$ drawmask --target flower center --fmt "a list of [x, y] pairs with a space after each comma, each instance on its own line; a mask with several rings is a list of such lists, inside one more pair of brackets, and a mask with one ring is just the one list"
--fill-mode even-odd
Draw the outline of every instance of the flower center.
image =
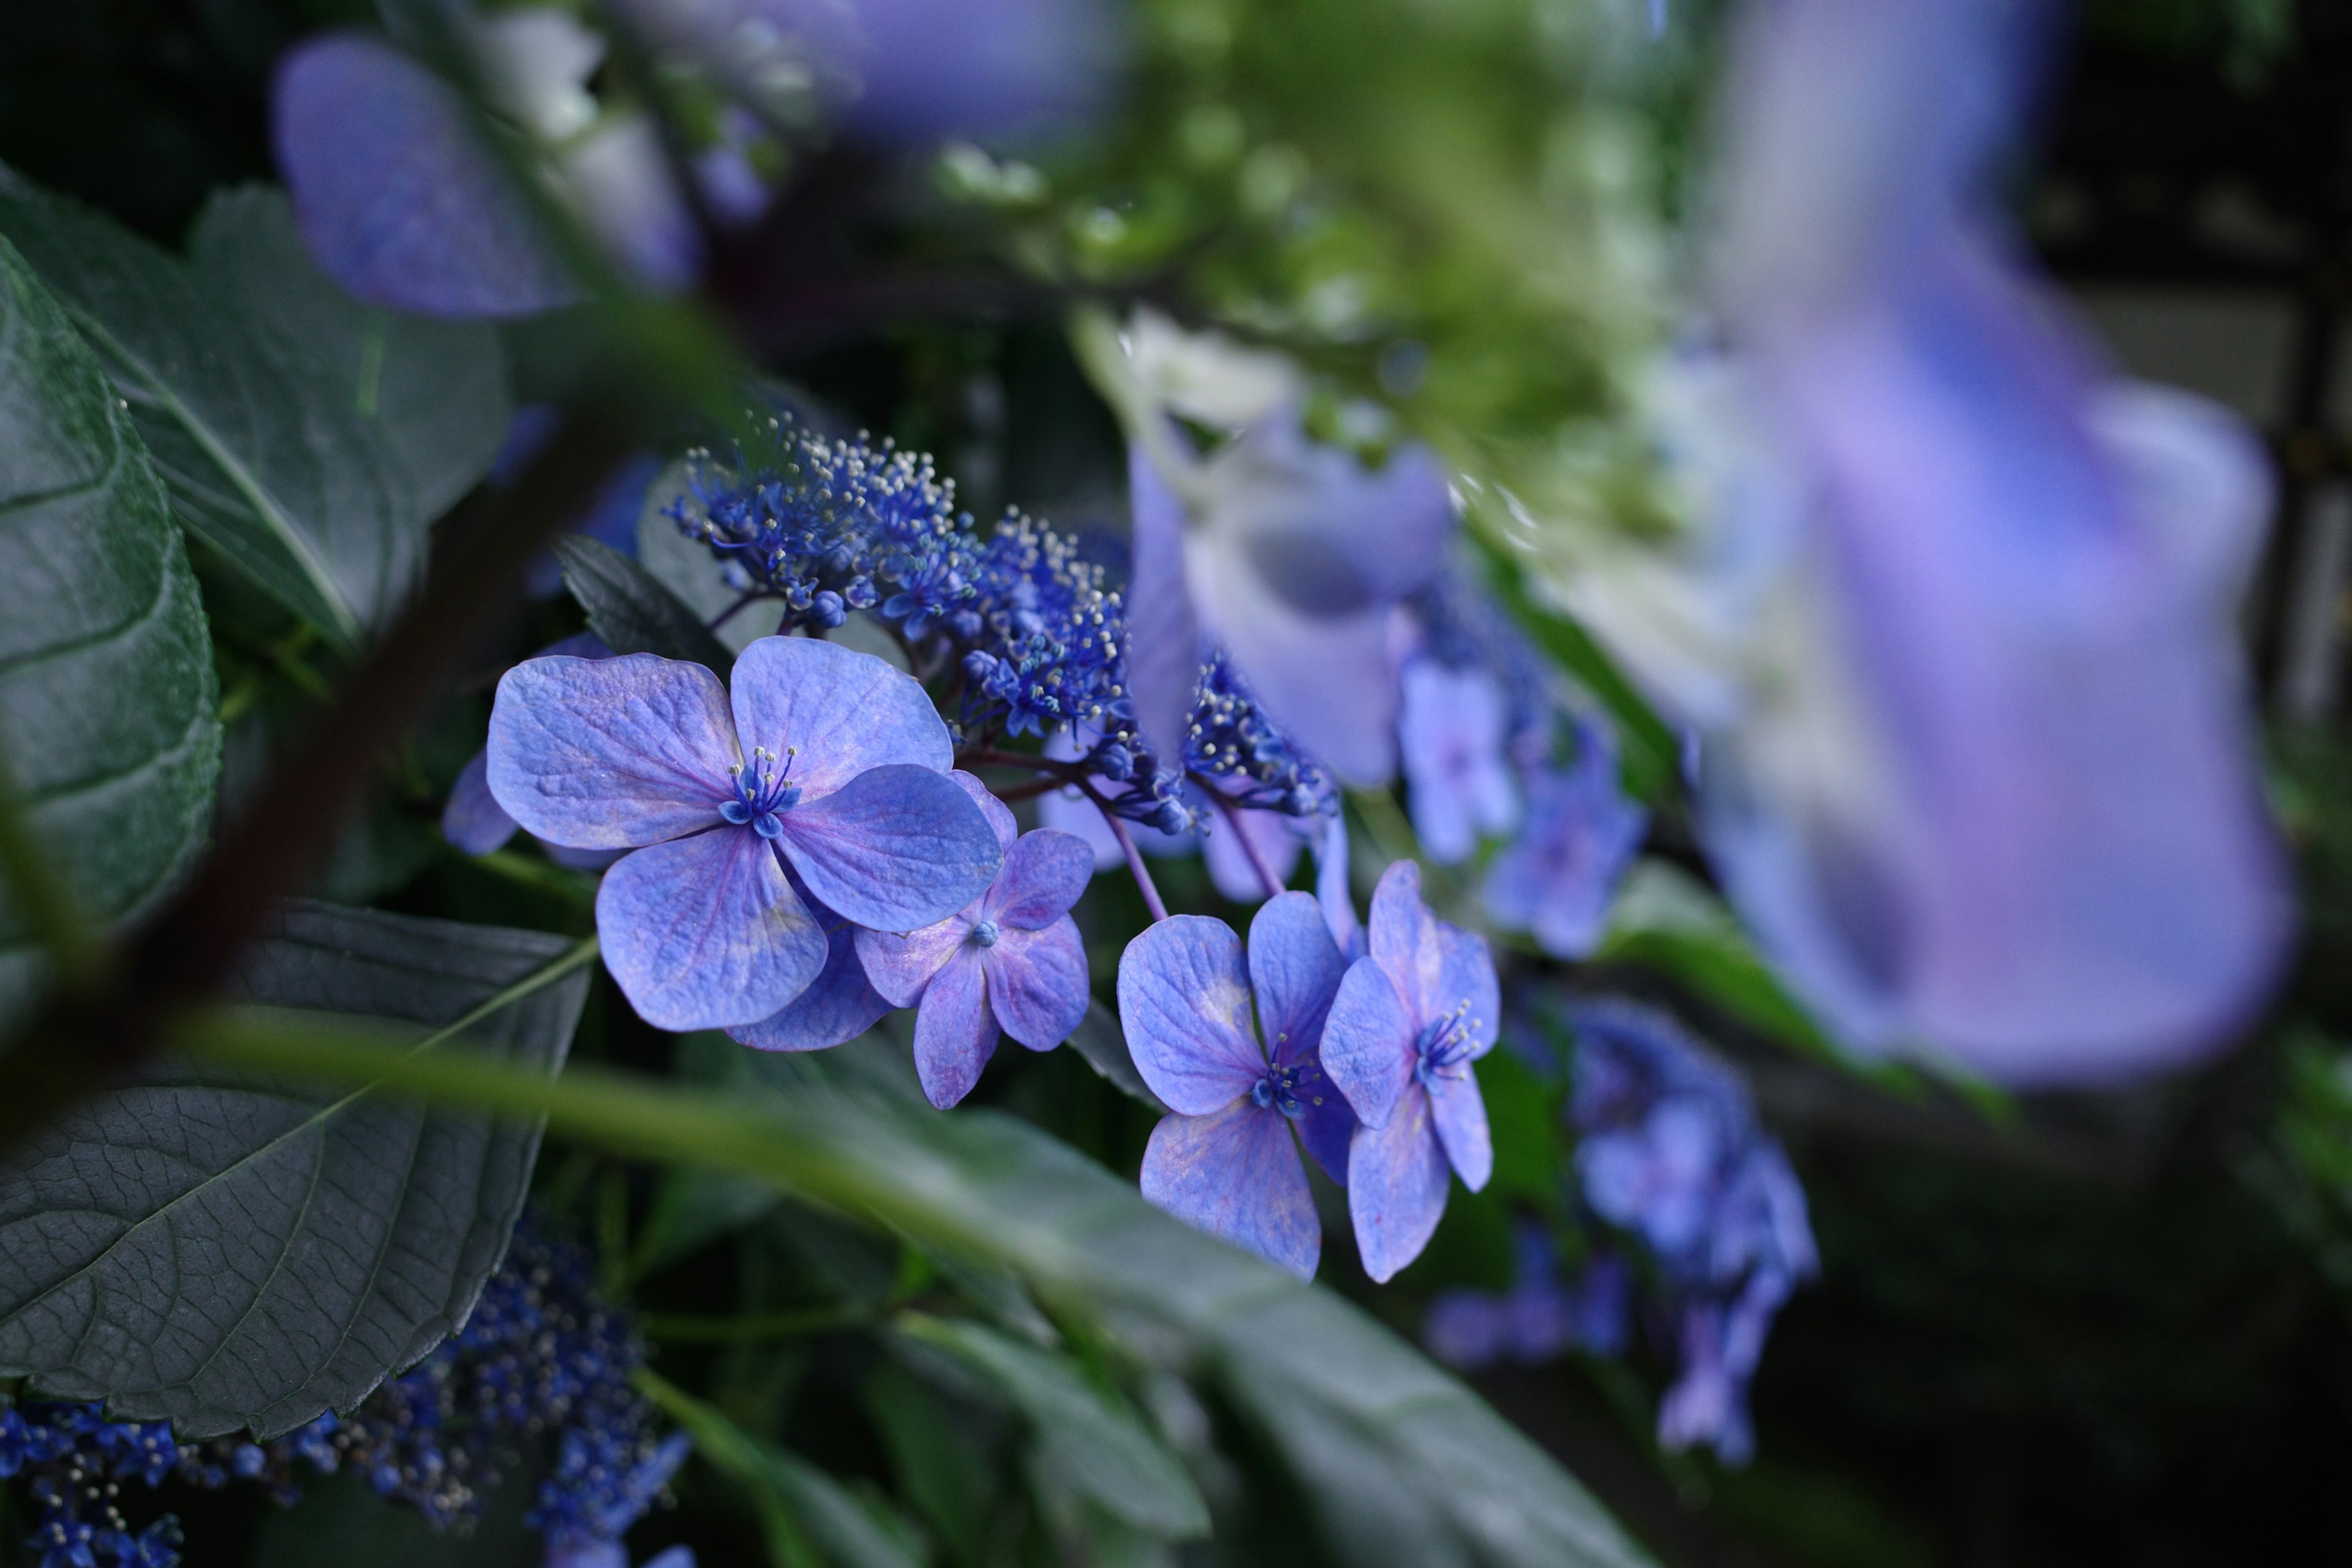
[[1470, 1076], [1469, 1056], [1474, 1042], [1476, 1021], [1469, 1016], [1469, 1002], [1465, 999], [1425, 1025], [1416, 1044], [1418, 1059], [1413, 1072], [1423, 1087], [1432, 1087], [1435, 1079], [1459, 1079]]
[[761, 838], [773, 839], [781, 834], [780, 814], [796, 805], [802, 790], [787, 781], [798, 748], [787, 748], [778, 772], [776, 756], [764, 748], [755, 748], [751, 762], [729, 769], [736, 795], [719, 805], [719, 816], [730, 824], [751, 826]]
[[992, 948], [1001, 939], [1001, 930], [998, 922], [992, 920], [982, 920], [973, 926], [971, 933], [972, 941], [983, 948]]
[[1257, 1108], [1277, 1110], [1286, 1117], [1296, 1120], [1304, 1115], [1308, 1109], [1324, 1104], [1324, 1077], [1318, 1060], [1312, 1058], [1294, 1066], [1275, 1066], [1251, 1088], [1250, 1098]]

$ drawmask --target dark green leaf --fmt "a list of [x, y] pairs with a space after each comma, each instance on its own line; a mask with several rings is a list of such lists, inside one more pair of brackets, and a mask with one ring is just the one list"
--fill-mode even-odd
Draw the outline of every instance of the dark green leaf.
[[[58, 1398], [104, 1399], [122, 1417], [172, 1420], [184, 1438], [250, 1426], [266, 1436], [355, 1403], [389, 1373], [410, 1365], [461, 1323], [503, 1253], [537, 1153], [539, 1121], [494, 1119], [364, 1091], [332, 1095], [265, 1078], [166, 1064], [138, 1083], [84, 1104], [0, 1163], [0, 1366]], [[575, 945], [544, 934], [302, 903], [283, 910], [242, 966], [236, 989], [245, 999], [271, 1005], [447, 1026], [501, 993], [578, 955]], [[561, 1065], [585, 994], [587, 966], [577, 963], [561, 978], [498, 1010], [468, 1032], [488, 1051], [545, 1074]]]
[[647, 653], [705, 664], [725, 679], [733, 659], [699, 617], [638, 563], [600, 542], [579, 535], [560, 538], [554, 544], [567, 586], [587, 613], [590, 628], [618, 654]]
[[[98, 363], [17, 252], [0, 238], [0, 758], [25, 808], [26, 837], [65, 893], [88, 918], [128, 918], [152, 902], [204, 847], [220, 762], [217, 696], [205, 616], [183, 542], [171, 523], [164, 489]], [[26, 920], [0, 890], [0, 1026], [29, 1002], [39, 965]]]
[[1169, 1110], [1140, 1077], [1127, 1047], [1116, 1015], [1098, 999], [1091, 1001], [1087, 1014], [1066, 1043], [1099, 1077], [1160, 1115]]
[[347, 384], [308, 353], [282, 340], [256, 311], [184, 264], [98, 213], [0, 170], [0, 227], [56, 293], [112, 379], [166, 481], [180, 521], [231, 564], [342, 647], [353, 646], [404, 599], [423, 566], [427, 520], [404, 463], [379, 423], [358, 415]]
[[950, 1562], [973, 1565], [985, 1562], [997, 1483], [986, 1432], [972, 1429], [979, 1421], [993, 1419], [987, 1412], [950, 1405], [896, 1361], [879, 1360], [864, 1390], [864, 1407], [890, 1459], [898, 1491], [917, 1508], [944, 1544]]
[[190, 239], [190, 259], [202, 286], [215, 297], [236, 300], [265, 319], [282, 342], [308, 352], [341, 388], [341, 401], [360, 418], [378, 424], [404, 468], [418, 509], [426, 520], [442, 515], [487, 473], [505, 437], [512, 413], [504, 346], [496, 328], [486, 322], [446, 321], [392, 312], [352, 299], [318, 268], [296, 230], [289, 200], [276, 188], [249, 185], [215, 194], [200, 216]]

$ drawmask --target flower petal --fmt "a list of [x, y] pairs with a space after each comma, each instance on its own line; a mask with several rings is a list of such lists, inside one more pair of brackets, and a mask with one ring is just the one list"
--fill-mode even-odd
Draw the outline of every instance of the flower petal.
[[1203, 1115], [1168, 1115], [1153, 1129], [1142, 1163], [1139, 1185], [1146, 1200], [1195, 1226], [1258, 1254], [1304, 1279], [1313, 1278], [1318, 1261], [1321, 1237], [1309, 1184], [1281, 1112], [1258, 1107], [1244, 1096]]
[[1402, 673], [1402, 703], [1398, 736], [1415, 834], [1429, 855], [1442, 864], [1458, 864], [1475, 853], [1481, 832], [1507, 832], [1516, 821], [1517, 796], [1503, 753], [1507, 713], [1503, 692], [1493, 676], [1482, 668], [1453, 669], [1425, 656], [1409, 660]]
[[1120, 1021], [1129, 1050], [1140, 1075], [1163, 1101], [1181, 1114], [1203, 1116], [1244, 1094], [1265, 1074], [1266, 1063], [1251, 1030], [1251, 994], [1240, 939], [1224, 922], [1205, 917], [1180, 915], [1151, 925], [1129, 943], [1120, 958], [1118, 984]]
[[1318, 1060], [1311, 1058], [1301, 1065], [1304, 1069], [1296, 1088], [1303, 1107], [1293, 1125], [1303, 1146], [1335, 1184], [1346, 1186], [1350, 1139], [1360, 1121], [1347, 1100]]
[[1129, 639], [1125, 669], [1141, 737], [1156, 757], [1172, 761], [1181, 755], [1202, 668], [1201, 635], [1187, 582], [1184, 505], [1155, 466], [1142, 442], [1131, 444], [1129, 457], [1132, 527], [1131, 567], [1126, 607]]
[[814, 800], [805, 800], [782, 814], [781, 846], [794, 868], [819, 900], [856, 924], [879, 930], [909, 931], [931, 924], [971, 903], [989, 886], [1002, 864], [1003, 854], [983, 815], [943, 771], [898, 763], [873, 768]]
[[1224, 821], [1219, 822], [1203, 839], [1204, 859], [1213, 882], [1222, 896], [1235, 903], [1256, 903], [1267, 896], [1265, 883], [1242, 840], [1255, 849], [1278, 883], [1287, 883], [1304, 846], [1293, 825], [1299, 820], [1276, 812], [1236, 807]]
[[1417, 1028], [1390, 978], [1374, 959], [1363, 958], [1349, 966], [1340, 983], [1322, 1032], [1319, 1053], [1323, 1069], [1339, 1088], [1359, 1118], [1375, 1128], [1385, 1124], [1412, 1080], [1417, 1058]]
[[1470, 1192], [1481, 1191], [1493, 1173], [1493, 1153], [1489, 1126], [1479, 1085], [1472, 1074], [1457, 1079], [1436, 1077], [1426, 1091], [1435, 1131], [1449, 1161]]
[[478, 141], [458, 92], [431, 71], [387, 43], [352, 35], [331, 35], [291, 49], [278, 71], [273, 92], [272, 142], [306, 243], [320, 267], [352, 295], [375, 304], [439, 318], [493, 318], [528, 314], [566, 303], [578, 296], [529, 207], [493, 153]]
[[803, 790], [803, 805], [839, 789], [866, 771], [889, 764], [909, 764], [943, 774], [952, 766], [952, 748], [947, 729], [920, 684], [875, 656], [817, 638], [773, 637], [754, 641], [737, 658], [730, 684], [735, 723], [744, 750], [764, 747], [780, 756], [793, 749], [789, 778]]
[[1050, 1050], [1068, 1038], [1087, 1015], [1090, 1001], [1086, 949], [1075, 922], [1066, 916], [1038, 930], [1004, 928], [996, 946], [982, 955], [992, 1009], [1005, 1033], [1033, 1050]]
[[981, 903], [985, 915], [1011, 928], [1040, 930], [1063, 918], [1086, 890], [1094, 872], [1094, 852], [1087, 841], [1077, 836], [1051, 829], [1037, 829], [1017, 838], [1006, 852], [1003, 868]]
[[1260, 1031], [1271, 1060], [1279, 1065], [1291, 1065], [1314, 1054], [1324, 1032], [1325, 1019], [1346, 968], [1324, 922], [1320, 908], [1311, 895], [1293, 891], [1267, 900], [1255, 914], [1249, 931], [1247, 960], [1256, 1003]]
[[725, 828], [658, 844], [626, 856], [605, 873], [595, 905], [604, 962], [639, 1015], [657, 1027], [677, 1032], [751, 1024], [773, 1015], [814, 981], [827, 959], [827, 944], [814, 920], [790, 886], [767, 843], [745, 829]]
[[1428, 1096], [1415, 1086], [1398, 1103], [1385, 1128], [1360, 1127], [1351, 1140], [1349, 1176], [1349, 1207], [1363, 1267], [1374, 1282], [1385, 1282], [1421, 1254], [1442, 1216], [1447, 1197], [1448, 1168], [1446, 1157], [1433, 1127]]
[[1441, 999], [1443, 957], [1438, 921], [1423, 900], [1418, 865], [1407, 858], [1394, 862], [1384, 871], [1375, 888], [1368, 925], [1370, 955], [1389, 975], [1416, 1029], [1434, 1012], [1443, 1012], [1451, 1003]]
[[1366, 954], [1366, 937], [1355, 910], [1349, 879], [1350, 849], [1343, 815], [1336, 814], [1328, 819], [1318, 850], [1316, 894], [1328, 929], [1343, 958], [1351, 963]]
[[452, 787], [441, 821], [444, 839], [461, 851], [470, 855], [488, 854], [505, 845], [520, 828], [514, 818], [499, 805], [488, 784], [488, 754], [486, 750], [476, 753], [467, 763]]
[[509, 671], [499, 683], [488, 743], [488, 783], [499, 804], [528, 831], [552, 843], [584, 848], [633, 848], [719, 824], [719, 807], [732, 793], [728, 769], [738, 761], [723, 692], [716, 677], [701, 665], [640, 654], [602, 660], [559, 657], [528, 659]]
[[856, 928], [856, 942], [863, 970], [878, 993], [898, 1007], [915, 1006], [933, 975], [968, 942], [972, 923], [968, 911], [905, 933]]
[[828, 952], [824, 965], [810, 984], [778, 1013], [750, 1026], [727, 1030], [737, 1042], [764, 1051], [801, 1051], [830, 1048], [862, 1035], [891, 1010], [892, 1005], [870, 983], [860, 961], [857, 942], [862, 930], [821, 907], [811, 911], [825, 932]]
[[913, 1045], [915, 1063], [926, 1096], [933, 1105], [944, 1110], [958, 1103], [975, 1085], [995, 1048], [999, 1027], [991, 1009], [986, 981], [976, 952], [968, 947], [959, 951], [927, 986], [919, 1010]]
[[949, 775], [979, 807], [989, 823], [1001, 848], [1010, 849], [1019, 834], [1017, 823], [1011, 810], [975, 775], [961, 770], [952, 770]]
[[1438, 994], [1447, 1009], [1465, 1007], [1461, 1024], [1469, 1035], [1468, 1055], [1473, 1060], [1486, 1054], [1497, 1041], [1499, 1030], [1499, 982], [1486, 937], [1438, 921], [1440, 975]]

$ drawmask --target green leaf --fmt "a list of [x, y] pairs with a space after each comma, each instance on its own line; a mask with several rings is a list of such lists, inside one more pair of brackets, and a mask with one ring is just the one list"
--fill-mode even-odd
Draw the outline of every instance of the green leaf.
[[929, 1523], [953, 1563], [975, 1566], [986, 1563], [997, 1479], [986, 1436], [969, 1429], [976, 1419], [996, 1420], [992, 1414], [950, 1404], [894, 1360], [878, 1360], [864, 1388], [863, 1406], [889, 1458], [898, 1489]]
[[[163, 488], [98, 363], [16, 250], [0, 238], [0, 765], [6, 768], [27, 853], [40, 856], [58, 891], [86, 919], [128, 919], [153, 903], [205, 844], [220, 756], [217, 694], [205, 620], [184, 543], [171, 523]], [[31, 916], [0, 888], [0, 1027], [30, 1004], [41, 967]]]
[[1191, 1539], [1209, 1532], [1207, 1506], [1180, 1461], [1131, 1414], [1089, 1384], [1069, 1363], [973, 1321], [936, 1319], [908, 1312], [897, 1320], [898, 1333], [957, 1358], [978, 1373], [1029, 1421], [1039, 1461], [1066, 1485], [1119, 1521], [1164, 1539]]
[[1091, 1000], [1087, 1013], [1066, 1043], [1097, 1074], [1123, 1092], [1160, 1114], [1167, 1114], [1168, 1108], [1142, 1079], [1126, 1044], [1117, 1016], [1099, 999]]
[[356, 416], [379, 426], [404, 469], [417, 508], [426, 521], [445, 513], [487, 474], [506, 437], [512, 413], [506, 353], [498, 329], [487, 322], [441, 321], [388, 311], [352, 298], [317, 267], [297, 230], [287, 196], [276, 188], [251, 184], [215, 193], [199, 216], [189, 241], [190, 260], [201, 285], [216, 297], [236, 300], [262, 317], [284, 342], [308, 352], [341, 387], [341, 400]]
[[651, 653], [668, 658], [703, 663], [725, 680], [734, 660], [698, 615], [635, 561], [598, 541], [572, 533], [557, 539], [554, 545], [567, 587], [586, 613], [591, 629], [618, 654]]
[[922, 1568], [923, 1556], [902, 1537], [903, 1521], [887, 1526], [833, 1477], [785, 1449], [743, 1431], [716, 1407], [696, 1398], [651, 1372], [639, 1371], [636, 1384], [694, 1438], [695, 1452], [750, 1494], [776, 1568]]
[[1609, 927], [1595, 961], [1637, 963], [1670, 976], [1751, 1028], [1800, 1053], [1845, 1066], [1845, 1057], [1778, 980], [1720, 899], [1687, 873], [1664, 861], [1644, 859], [1628, 875], [1611, 913]]
[[[251, 1427], [264, 1437], [356, 1403], [387, 1375], [412, 1364], [462, 1322], [503, 1254], [537, 1154], [538, 1118], [497, 1119], [363, 1090], [333, 1095], [278, 1079], [179, 1064], [81, 1105], [0, 1162], [0, 1368], [61, 1399], [103, 1399], [122, 1418], [171, 1419], [183, 1438]], [[436, 1026], [464, 1025], [488, 1053], [541, 1080], [561, 1065], [584, 998], [591, 946], [538, 933], [298, 903], [282, 911], [242, 965], [236, 990], [250, 1002]]]
[[375, 1033], [231, 1012], [184, 1023], [178, 1038], [208, 1061], [351, 1081], [378, 1081], [508, 1113], [550, 1113], [551, 1127], [622, 1154], [761, 1176], [801, 1196], [941, 1250], [1013, 1268], [1059, 1317], [1095, 1322], [1130, 1353], [1189, 1375], [1268, 1436], [1273, 1455], [1297, 1474], [1332, 1554], [1352, 1564], [1507, 1568], [1627, 1568], [1648, 1561], [1579, 1484], [1461, 1384], [1349, 1303], [1151, 1208], [1129, 1184], [1031, 1125], [988, 1110], [943, 1114], [825, 1078], [819, 1053], [767, 1058], [780, 1085], [801, 1067], [800, 1085], [775, 1094], [690, 1089], [635, 1075], [575, 1067], [553, 1082], [466, 1054], [405, 1057]]
[[234, 567], [346, 649], [394, 610], [422, 571], [428, 520], [404, 465], [378, 421], [361, 417], [341, 378], [220, 285], [98, 213], [0, 170], [0, 228], [25, 254], [103, 363], [166, 482], [181, 522]]

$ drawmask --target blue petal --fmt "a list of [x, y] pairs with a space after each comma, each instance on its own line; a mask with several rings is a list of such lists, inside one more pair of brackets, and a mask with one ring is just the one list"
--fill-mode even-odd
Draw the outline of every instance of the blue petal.
[[953, 770], [950, 775], [981, 810], [988, 820], [1001, 847], [1010, 849], [1019, 834], [1017, 823], [1011, 810], [975, 775], [961, 770]]
[[279, 67], [274, 89], [272, 141], [306, 242], [321, 268], [355, 297], [394, 309], [438, 317], [496, 318], [539, 312], [578, 298], [521, 194], [515, 190], [497, 158], [477, 140], [463, 102], [448, 84], [388, 44], [358, 36], [332, 35], [296, 47]]
[[1372, 1126], [1383, 1126], [1412, 1079], [1417, 1056], [1418, 1026], [1377, 960], [1367, 957], [1350, 965], [1339, 984], [1323, 1030], [1319, 1052], [1322, 1066], [1360, 1120]]
[[1363, 1268], [1372, 1280], [1384, 1283], [1420, 1255], [1437, 1226], [1447, 1200], [1448, 1163], [1432, 1123], [1428, 1097], [1416, 1084], [1398, 1102], [1385, 1128], [1360, 1127], [1351, 1140], [1348, 1188], [1350, 1212]]
[[1255, 904], [1267, 896], [1264, 879], [1240, 840], [1246, 837], [1279, 884], [1287, 882], [1304, 846], [1296, 825], [1301, 820], [1271, 811], [1238, 808], [1227, 819], [1219, 821], [1203, 840], [1204, 861], [1218, 892], [1233, 903]]
[[782, 815], [781, 848], [815, 897], [856, 924], [883, 931], [912, 931], [961, 910], [986, 889], [1002, 866], [1003, 853], [984, 816], [946, 773], [914, 765], [896, 764], [872, 768], [814, 801], [805, 799]]
[[968, 911], [905, 933], [858, 928], [856, 939], [862, 968], [877, 992], [897, 1006], [915, 1006], [931, 978], [968, 942], [973, 922]]
[[1155, 756], [1171, 766], [1181, 756], [1200, 677], [1202, 659], [1201, 633], [1188, 592], [1185, 572], [1185, 515], [1182, 502], [1160, 475], [1139, 443], [1129, 451], [1132, 520], [1131, 571], [1126, 602], [1129, 638], [1126, 664], [1127, 684], [1143, 739]]
[[488, 782], [499, 805], [527, 830], [552, 843], [584, 848], [625, 848], [694, 832], [719, 821], [718, 806], [733, 794], [728, 769], [737, 761], [724, 693], [713, 673], [699, 665], [640, 654], [603, 660], [558, 657], [530, 659], [509, 670], [499, 683], [488, 744]]
[[1302, 1279], [1312, 1279], [1319, 1258], [1321, 1235], [1308, 1183], [1283, 1115], [1243, 1098], [1202, 1115], [1169, 1115], [1154, 1127], [1139, 1175], [1141, 1193], [1148, 1201], [1195, 1226], [1258, 1254]]
[[1264, 903], [1253, 920], [1248, 941], [1247, 960], [1255, 998], [1260, 1030], [1271, 1059], [1278, 1065], [1292, 1065], [1314, 1054], [1323, 1036], [1326, 1018], [1346, 967], [1324, 923], [1320, 908], [1309, 894], [1287, 891]]
[[919, 1010], [913, 1043], [915, 1064], [926, 1096], [936, 1108], [946, 1109], [961, 1101], [975, 1085], [995, 1048], [999, 1029], [989, 1002], [989, 988], [976, 952], [968, 947], [960, 950], [929, 984]]
[[1016, 929], [1041, 929], [1063, 917], [1084, 893], [1094, 873], [1094, 853], [1086, 841], [1071, 834], [1039, 828], [1021, 837], [1007, 851], [1002, 871], [982, 902], [985, 916]]
[[900, 143], [951, 135], [995, 137], [1068, 120], [1099, 106], [1111, 82], [1119, 41], [1116, 10], [1095, 0], [859, 0], [854, 8], [859, 39], [845, 63], [858, 79], [862, 91], [844, 110], [845, 124], [862, 134]]
[[905, 763], [946, 774], [952, 763], [952, 748], [946, 727], [919, 683], [879, 658], [820, 638], [770, 637], [747, 646], [732, 668], [731, 700], [737, 731], [745, 752], [762, 746], [781, 758], [793, 749], [790, 776], [807, 801], [832, 793], [872, 768]]
[[1343, 814], [1334, 814], [1327, 822], [1318, 851], [1316, 894], [1328, 930], [1343, 958], [1350, 963], [1365, 955], [1367, 948], [1365, 934], [1354, 909], [1349, 878], [1350, 850]]
[[740, 1043], [761, 1050], [800, 1051], [829, 1048], [861, 1036], [890, 1010], [891, 1005], [869, 982], [857, 952], [860, 930], [820, 906], [810, 910], [826, 934], [827, 954], [824, 966], [803, 992], [779, 1012], [753, 1025], [727, 1031]]
[[1303, 1107], [1293, 1127], [1305, 1149], [1333, 1182], [1342, 1186], [1347, 1184], [1350, 1141], [1360, 1120], [1335, 1082], [1317, 1061], [1307, 1064], [1313, 1068], [1297, 1085]]
[[440, 823], [445, 840], [468, 855], [485, 855], [500, 847], [513, 837], [520, 825], [498, 804], [488, 784], [488, 752], [478, 752], [467, 763], [453, 786]]
[[1500, 1016], [1499, 983], [1486, 938], [1439, 921], [1440, 975], [1437, 994], [1447, 1010], [1462, 1007], [1461, 1026], [1468, 1034], [1468, 1057], [1473, 1060], [1490, 1052], [1498, 1038]]
[[1444, 953], [1439, 921], [1422, 899], [1418, 865], [1410, 859], [1393, 862], [1377, 882], [1370, 908], [1368, 948], [1371, 958], [1388, 973], [1416, 1029], [1453, 1004], [1443, 993]]
[[747, 829], [727, 828], [656, 845], [626, 856], [605, 873], [597, 899], [597, 921], [604, 962], [640, 1016], [657, 1027], [676, 1032], [751, 1024], [774, 1015], [814, 979], [828, 958], [825, 937], [787, 881], [767, 844]]
[[1490, 913], [1504, 926], [1528, 931], [1547, 952], [1564, 958], [1584, 958], [1599, 944], [1618, 881], [1636, 853], [1647, 828], [1647, 814], [1619, 790], [1615, 750], [1589, 729], [1586, 752], [1568, 770], [1539, 773], [1532, 784], [1525, 831], [1494, 858], [1482, 892]]
[[1467, 859], [1476, 849], [1480, 835], [1507, 833], [1516, 825], [1519, 804], [1504, 752], [1506, 717], [1504, 695], [1494, 677], [1482, 669], [1451, 670], [1430, 658], [1416, 658], [1406, 664], [1402, 676], [1402, 702], [1399, 737], [1414, 833], [1432, 858], [1448, 866]]
[[1448, 1160], [1469, 1191], [1482, 1191], [1492, 1173], [1493, 1156], [1490, 1132], [1480, 1088], [1475, 1076], [1466, 1074], [1459, 1079], [1437, 1078], [1426, 1089], [1433, 1124]]
[[1204, 1115], [1245, 1094], [1265, 1073], [1268, 1066], [1252, 1033], [1250, 985], [1239, 937], [1223, 922], [1205, 917], [1181, 915], [1152, 924], [1133, 940], [1121, 955], [1118, 979], [1120, 1021], [1129, 1051], [1141, 1076], [1161, 1100], [1181, 1114]]
[[996, 946], [982, 955], [992, 1009], [1004, 1032], [1032, 1050], [1050, 1050], [1069, 1037], [1085, 1017], [1091, 1001], [1085, 946], [1075, 923], [1066, 916], [1034, 931], [1013, 927], [1004, 929]]

